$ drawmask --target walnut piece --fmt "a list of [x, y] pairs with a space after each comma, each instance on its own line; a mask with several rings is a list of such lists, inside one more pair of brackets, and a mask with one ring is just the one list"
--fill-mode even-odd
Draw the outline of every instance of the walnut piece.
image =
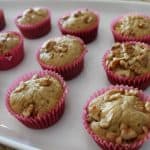
[[130, 128], [126, 128], [128, 129], [122, 129], [121, 131], [121, 135], [122, 139], [126, 140], [130, 140], [133, 139], [137, 137], [137, 133], [132, 129]]

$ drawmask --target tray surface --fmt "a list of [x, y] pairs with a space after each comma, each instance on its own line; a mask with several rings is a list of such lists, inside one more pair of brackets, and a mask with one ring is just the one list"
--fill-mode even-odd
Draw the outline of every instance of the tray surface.
[[[41, 38], [34, 40], [30, 40], [24, 39], [25, 47], [25, 57], [21, 64], [14, 68], [7, 71], [0, 71], [0, 123], [6, 126], [13, 131], [14, 131], [26, 138], [30, 143], [39, 148], [45, 150], [81, 150], [79, 149], [86, 150], [99, 150], [98, 146], [94, 142], [87, 133], [83, 127], [81, 117], [82, 109], [86, 101], [93, 92], [103, 87], [107, 87], [110, 84], [107, 79], [101, 63], [102, 57], [106, 50], [110, 48], [114, 41], [110, 29], [110, 23], [116, 16], [124, 14], [130, 12], [141, 12], [149, 15], [149, 11], [150, 5], [148, 4], [124, 2], [115, 2], [91, 1], [83, 2], [77, 1], [69, 2], [63, 1], [58, 3], [58, 1], [52, 2], [47, 0], [45, 1], [26, 1], [12, 1], [8, 0], [6, 1], [2, 0], [0, 3], [0, 7], [3, 8], [6, 16], [7, 27], [4, 29], [8, 31], [11, 30], [17, 31], [18, 30], [14, 23], [14, 19], [16, 15], [17, 15], [25, 9], [29, 7], [38, 6], [44, 6], [48, 7], [51, 11], [52, 17], [52, 28], [51, 32], [47, 35]], [[27, 128], [11, 116], [7, 111], [5, 106], [4, 97], [6, 90], [13, 80], [14, 80], [21, 75], [30, 71], [37, 70], [41, 69], [36, 60], [35, 54], [40, 45], [46, 40], [50, 37], [60, 36], [61, 35], [58, 28], [57, 23], [58, 18], [67, 12], [72, 11], [79, 8], [87, 8], [98, 11], [100, 14], [100, 24], [99, 33], [97, 39], [92, 43], [87, 45], [88, 52], [85, 58], [85, 67], [83, 71], [79, 76], [72, 80], [67, 82], [69, 89], [69, 93], [67, 97], [65, 113], [64, 114], [60, 121], [53, 126], [47, 129], [41, 130], [35, 130]], [[146, 142], [140, 150], [149, 150], [150, 142]], [[150, 87], [145, 92], [150, 94]], [[0, 140], [0, 141], [8, 144], [8, 142], [4, 142], [5, 140]]]

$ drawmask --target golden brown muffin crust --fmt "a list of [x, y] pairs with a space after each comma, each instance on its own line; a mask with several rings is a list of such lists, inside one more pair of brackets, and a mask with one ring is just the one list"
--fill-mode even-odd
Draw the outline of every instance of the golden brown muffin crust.
[[21, 24], [35, 24], [45, 19], [48, 15], [48, 11], [46, 9], [42, 8], [30, 8], [28, 9], [27, 9], [24, 11], [22, 16], [18, 18], [17, 22]]
[[97, 22], [97, 16], [91, 11], [87, 9], [83, 10], [79, 10], [72, 13], [68, 16], [65, 16], [62, 20], [62, 24], [63, 28], [68, 29], [74, 30], [72, 31], [79, 30], [86, 29], [86, 28], [91, 26], [92, 25], [96, 22]]
[[9, 33], [0, 33], [0, 54], [4, 54], [8, 52], [10, 51], [8, 50], [10, 50], [19, 44], [19, 37], [17, 35]]
[[103, 95], [99, 96], [92, 101], [90, 103], [88, 107], [88, 119], [92, 130], [98, 135], [102, 138], [119, 144], [124, 143], [129, 143], [136, 139], [140, 139], [146, 134], [147, 134], [150, 127], [150, 102], [146, 102], [142, 101], [138, 95], [138, 91], [133, 89], [127, 90], [116, 89], [112, 89], [104, 93]]
[[29, 117], [39, 116], [46, 112], [50, 111], [50, 109], [54, 108], [60, 99], [63, 93], [62, 85], [61, 85], [60, 81], [59, 81], [53, 77], [49, 76], [41, 77], [37, 77], [39, 76], [35, 75], [29, 80], [24, 82], [20, 82], [19, 86], [11, 93], [10, 98], [10, 104], [13, 111], [24, 116]]
[[115, 43], [112, 48], [110, 52], [107, 57], [106, 63], [107, 67], [118, 75], [128, 77], [134, 77], [140, 75], [147, 74], [145, 73], [150, 73], [150, 48], [147, 44], [141, 43]]
[[46, 64], [48, 65], [61, 66], [72, 63], [72, 62], [80, 56], [84, 49], [83, 44], [82, 45], [79, 39], [71, 36], [62, 36], [64, 37], [59, 37], [51, 39], [44, 43], [40, 51], [40, 60]]
[[136, 15], [131, 15], [133, 16], [126, 16], [119, 20], [117, 24], [115, 25], [115, 29], [117, 32], [122, 34], [123, 35], [131, 37], [144, 37], [142, 36], [150, 35], [150, 18]]

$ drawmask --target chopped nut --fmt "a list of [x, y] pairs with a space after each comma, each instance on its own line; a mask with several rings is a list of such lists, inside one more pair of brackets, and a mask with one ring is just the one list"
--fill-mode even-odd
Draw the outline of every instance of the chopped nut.
[[150, 102], [146, 102], [145, 105], [145, 107], [146, 111], [150, 112]]
[[104, 128], [108, 128], [110, 125], [113, 115], [113, 113], [109, 114], [106, 114], [108, 115], [104, 117], [106, 118], [102, 118], [100, 122], [99, 121], [100, 127]]
[[37, 79], [38, 77], [37, 73], [36, 75], [35, 73], [32, 77], [32, 79]]
[[94, 121], [91, 123], [91, 127], [93, 130], [98, 132], [100, 128], [99, 123]]
[[60, 57], [63, 57], [65, 55], [62, 53], [60, 53]]
[[74, 17], [78, 17], [82, 15], [82, 12], [80, 11], [78, 11], [73, 14]]
[[145, 24], [143, 23], [139, 23], [138, 26], [140, 28], [144, 28]]
[[138, 92], [138, 90], [132, 89], [131, 89], [125, 94], [130, 95], [137, 96]]
[[103, 119], [104, 120], [101, 120], [99, 124], [100, 126], [100, 127], [104, 128], [108, 128], [109, 126], [109, 122]]
[[145, 134], [146, 133], [147, 135], [148, 131], [148, 128], [145, 126], [142, 127], [142, 128]]
[[112, 46], [112, 50], [118, 48], [122, 47], [121, 46], [121, 44], [117, 42]]
[[120, 59], [118, 59], [114, 58], [110, 63], [108, 67], [111, 69], [115, 69], [120, 63]]
[[120, 130], [125, 129], [127, 129], [127, 125], [123, 123], [121, 123], [120, 128]]
[[15, 92], [19, 92], [23, 90], [25, 87], [25, 83], [24, 82], [20, 82], [19, 86], [15, 89]]
[[40, 80], [40, 85], [43, 86], [47, 86], [51, 85], [52, 81], [48, 78], [43, 78], [45, 79]]
[[88, 16], [87, 15], [84, 19], [84, 22], [87, 24], [92, 22], [93, 20], [93, 18]]
[[31, 8], [28, 8], [30, 9], [26, 9], [23, 13], [23, 16], [25, 16], [29, 14], [34, 12], [35, 11]]
[[120, 65], [125, 68], [128, 68], [128, 63], [123, 60], [120, 60]]
[[30, 104], [22, 113], [23, 116], [27, 117], [31, 116], [34, 108], [34, 105], [32, 104]]
[[106, 138], [110, 140], [111, 141], [115, 141], [116, 137], [117, 137], [116, 133], [112, 132], [107, 132], [106, 134]]
[[70, 16], [66, 16], [61, 19], [66, 20], [69, 18], [69, 17]]
[[130, 140], [133, 139], [137, 137], [137, 133], [135, 132], [136, 131], [130, 128], [126, 129], [122, 129], [121, 131], [121, 135], [122, 139], [126, 140]]
[[89, 107], [89, 112], [91, 113], [91, 117], [95, 120], [98, 120], [96, 121], [100, 120], [100, 116], [101, 110], [97, 108], [99, 107], [96, 106], [92, 106], [94, 107]]
[[109, 99], [110, 101], [116, 99], [121, 98], [121, 94], [119, 93], [115, 93], [117, 94], [114, 94], [110, 96], [109, 95]]
[[56, 45], [56, 42], [54, 41], [48, 41], [50, 42], [46, 43], [45, 48], [51, 50], [53, 49], [54, 45]]

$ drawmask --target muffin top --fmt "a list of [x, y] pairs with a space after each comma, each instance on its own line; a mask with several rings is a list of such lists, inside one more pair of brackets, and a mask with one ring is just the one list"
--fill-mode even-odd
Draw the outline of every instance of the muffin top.
[[114, 87], [114, 89], [107, 91], [102, 95], [99, 96], [91, 101], [88, 107], [88, 120], [90, 124], [91, 129], [99, 136], [104, 139], [116, 143], [120, 144], [123, 143], [129, 143], [135, 141], [133, 140], [138, 140], [143, 139], [143, 137], [147, 134], [150, 127], [150, 102], [142, 101], [139, 95], [137, 90], [131, 89], [126, 90], [122, 89], [115, 89]]
[[40, 60], [46, 64], [49, 65], [59, 66], [63, 66], [63, 65], [71, 63], [80, 56], [84, 49], [84, 46], [78, 38], [71, 36], [66, 36], [58, 37], [50, 39], [43, 44], [41, 49], [40, 50]]
[[79, 10], [74, 12], [69, 15], [64, 17], [63, 19], [62, 17], [62, 24], [63, 28], [68, 29], [75, 31], [81, 30], [92, 26], [93, 24], [97, 23], [97, 18], [96, 14], [91, 11], [87, 9], [83, 10]]
[[28, 8], [30, 9], [26, 9], [23, 13], [22, 16], [20, 16], [17, 20], [18, 23], [21, 24], [35, 24], [40, 22], [44, 20], [48, 15], [48, 11], [46, 9], [42, 8]]
[[10, 33], [0, 33], [0, 54], [4, 54], [11, 50], [12, 48], [16, 47], [19, 43], [19, 38], [16, 34]]
[[115, 43], [112, 48], [106, 59], [106, 64], [109, 69], [114, 72], [118, 75], [128, 77], [134, 77], [148, 73], [150, 73], [150, 48], [148, 44], [141, 43], [137, 42], [139, 43]]
[[125, 16], [119, 20], [115, 26], [114, 30], [115, 29], [118, 33], [120, 33], [125, 36], [134, 37], [141, 37], [145, 36], [150, 35], [150, 18], [142, 16], [134, 15], [129, 16], [131, 15], [127, 16]]
[[63, 91], [61, 83], [55, 78], [51, 76], [38, 77], [37, 75], [34, 75], [32, 78], [24, 82], [20, 82], [20, 83], [16, 89], [11, 93], [10, 98], [10, 105], [13, 111], [26, 117], [30, 117], [39, 116], [44, 113], [49, 111], [53, 108], [54, 108], [60, 99], [63, 93]]

